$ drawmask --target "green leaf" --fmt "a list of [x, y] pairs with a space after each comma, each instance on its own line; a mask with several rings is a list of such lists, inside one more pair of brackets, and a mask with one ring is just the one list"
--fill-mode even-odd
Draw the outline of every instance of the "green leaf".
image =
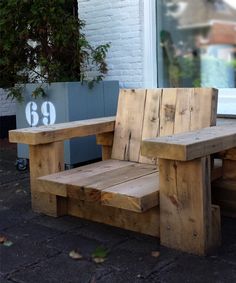
[[108, 253], [108, 250], [105, 248], [101, 246], [98, 246], [92, 254], [92, 257], [95, 258], [103, 258], [103, 259], [107, 257]]

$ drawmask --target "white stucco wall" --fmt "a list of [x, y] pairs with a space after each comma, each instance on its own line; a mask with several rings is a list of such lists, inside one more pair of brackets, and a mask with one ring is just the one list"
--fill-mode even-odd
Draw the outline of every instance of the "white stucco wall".
[[10, 99], [7, 99], [7, 96], [3, 89], [0, 89], [0, 116], [8, 116], [15, 115], [16, 109], [15, 103]]
[[79, 14], [80, 18], [86, 21], [85, 32], [89, 41], [95, 45], [110, 42], [111, 46], [107, 59], [109, 70], [106, 80], [120, 80], [120, 86], [128, 88], [135, 87], [144, 87], [144, 59], [143, 53], [144, 49], [143, 36], [143, 26], [144, 0], [79, 0]]

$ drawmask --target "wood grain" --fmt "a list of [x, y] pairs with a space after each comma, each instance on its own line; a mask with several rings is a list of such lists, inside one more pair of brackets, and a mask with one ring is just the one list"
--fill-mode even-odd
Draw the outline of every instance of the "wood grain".
[[156, 156], [160, 158], [184, 161], [191, 160], [228, 149], [232, 148], [236, 146], [236, 124], [229, 124], [227, 125], [210, 127], [195, 131], [177, 134], [175, 135], [150, 139], [143, 141], [141, 150], [143, 155], [152, 156]]
[[145, 211], [149, 209], [158, 205], [159, 203], [159, 181], [158, 176], [156, 171], [155, 173], [143, 176], [133, 180], [114, 186], [108, 187], [110, 188], [104, 189], [101, 193], [101, 201], [102, 205], [105, 205], [124, 209], [132, 211], [141, 212]]
[[144, 111], [146, 96], [146, 90], [122, 90], [119, 96], [118, 107], [116, 119], [114, 139], [112, 153], [112, 158], [115, 159], [131, 161], [138, 162], [140, 153], [140, 148], [142, 133], [143, 123]]
[[210, 163], [208, 158], [203, 158], [192, 161], [184, 162], [172, 161], [161, 159], [159, 160], [160, 172], [160, 229], [161, 243], [166, 246], [191, 253], [202, 255], [207, 253], [208, 249], [212, 246], [212, 219], [211, 204], [210, 181]]
[[123, 209], [105, 206], [103, 206], [99, 203], [94, 203], [82, 201], [77, 200], [69, 198], [68, 203], [68, 214], [74, 216], [98, 222], [133, 231], [153, 236], [158, 238], [160, 234], [159, 208], [155, 207], [147, 211], [140, 214], [140, 213], [129, 211]]
[[93, 135], [106, 132], [110, 132], [114, 130], [115, 121], [115, 117], [107, 117], [103, 118], [100, 118], [78, 121], [52, 125], [48, 126], [33, 127], [29, 128], [20, 129], [9, 131], [9, 141], [13, 142], [34, 145], [40, 144], [44, 144], [73, 138], [86, 136]]
[[31, 196], [32, 202], [32, 208], [34, 211], [42, 213], [53, 216], [57, 216], [66, 214], [66, 200], [50, 193], [50, 191], [46, 193], [42, 193], [40, 184], [37, 177], [43, 176], [47, 174], [58, 172], [64, 169], [64, 147], [62, 142], [52, 143], [43, 145], [39, 145], [33, 146], [32, 144], [29, 148], [30, 168]]

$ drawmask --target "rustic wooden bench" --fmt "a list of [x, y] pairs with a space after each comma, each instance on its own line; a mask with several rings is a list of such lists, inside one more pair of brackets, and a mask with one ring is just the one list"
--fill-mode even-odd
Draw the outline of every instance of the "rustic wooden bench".
[[[196, 254], [204, 254], [220, 244], [220, 213], [219, 206], [212, 205], [211, 196], [211, 180], [220, 178], [222, 170], [211, 165], [210, 154], [236, 147], [235, 127], [231, 125], [219, 127], [210, 127], [216, 125], [217, 93], [216, 89], [204, 88], [173, 89], [136, 90], [121, 90], [116, 117], [102, 118], [10, 131], [9, 136], [11, 142], [29, 144], [32, 205], [33, 210], [54, 216], [68, 214], [159, 237], [162, 244], [169, 247]], [[102, 144], [102, 153], [103, 161], [69, 170], [64, 172], [63, 149], [63, 141], [68, 139], [96, 134], [98, 144]]]

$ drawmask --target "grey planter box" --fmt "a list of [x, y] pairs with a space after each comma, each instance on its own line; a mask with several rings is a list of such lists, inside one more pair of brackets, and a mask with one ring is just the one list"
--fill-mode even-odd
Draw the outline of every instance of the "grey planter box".
[[[95, 85], [91, 90], [87, 86], [78, 82], [54, 83], [49, 85], [45, 85], [47, 97], [42, 99], [32, 99], [31, 94], [37, 85], [28, 83], [25, 87], [24, 96], [25, 98], [23, 103], [17, 103], [16, 118], [17, 128], [23, 128], [33, 126], [37, 126], [49, 123], [60, 123], [79, 120], [109, 116], [115, 115], [116, 113], [119, 90], [119, 85], [118, 81], [105, 81]], [[96, 139], [94, 135], [89, 137], [77, 138], [69, 141], [65, 141], [65, 145], [64, 149], [65, 153], [65, 164], [73, 166], [75, 164], [96, 159], [101, 157], [101, 151], [100, 147], [96, 145]], [[18, 144], [17, 154], [19, 159], [28, 159], [28, 145]]]

